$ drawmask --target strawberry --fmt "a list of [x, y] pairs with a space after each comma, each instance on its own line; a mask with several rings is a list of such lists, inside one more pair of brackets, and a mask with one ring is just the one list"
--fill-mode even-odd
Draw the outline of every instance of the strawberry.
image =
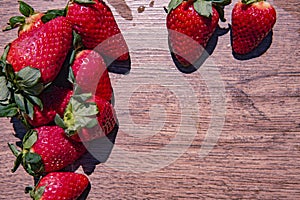
[[111, 101], [112, 95], [112, 88], [108, 72], [104, 61], [102, 57], [96, 52], [92, 50], [83, 50], [77, 54], [73, 63], [71, 67], [73, 71], [74, 76], [76, 80], [76, 83], [80, 88], [83, 93], [90, 93], [94, 94], [100, 98], [106, 99], [107, 101]]
[[73, 92], [71, 89], [53, 86], [51, 86], [51, 87], [41, 93], [43, 94], [39, 95], [43, 105], [43, 109], [42, 109], [37, 105], [34, 106], [34, 111], [32, 120], [29, 116], [26, 116], [28, 123], [34, 127], [36, 127], [46, 125], [53, 121], [56, 115], [57, 114], [61, 116], [63, 116], [64, 112], [71, 97]]
[[266, 37], [273, 27], [276, 21], [276, 12], [273, 6], [269, 3], [262, 0], [243, 0], [236, 3], [232, 11], [232, 47], [234, 52], [241, 55], [246, 54], [250, 52], [256, 48], [262, 41]]
[[97, 115], [96, 116], [98, 123], [97, 125], [91, 128], [86, 128], [84, 127], [75, 132], [69, 132], [72, 139], [78, 142], [85, 142], [89, 141], [106, 136], [107, 135], [113, 130], [116, 124], [116, 120], [115, 113], [113, 106], [107, 101], [103, 99], [95, 97], [94, 100], [95, 101], [99, 111]]
[[79, 95], [75, 86], [74, 96], [72, 96], [65, 112], [63, 118], [61, 118], [57, 115], [55, 119], [56, 124], [64, 129], [67, 136], [78, 142], [84, 142], [93, 140], [107, 135], [113, 130], [116, 125], [117, 121], [114, 109], [110, 102], [104, 99], [85, 93]]
[[67, 12], [66, 16], [68, 20], [72, 23], [74, 30], [82, 37], [82, 41], [84, 46], [89, 49], [96, 49], [103, 56], [113, 60], [125, 61], [129, 59], [129, 53], [127, 45], [125, 41], [110, 9], [102, 0], [74, 0], [69, 2], [67, 8]]
[[12, 171], [16, 171], [20, 164], [22, 164], [24, 168], [29, 174], [34, 176], [38, 176], [42, 174], [60, 170], [68, 165], [72, 163], [83, 155], [86, 151], [86, 150], [82, 143], [78, 143], [71, 140], [66, 136], [63, 129], [57, 126], [41, 126], [33, 130], [29, 130], [23, 139], [23, 147], [22, 151], [18, 151], [14, 145], [10, 144], [8, 145], [12, 151], [17, 158], [14, 167]]
[[65, 17], [58, 17], [50, 21], [35, 29], [35, 31], [31, 31], [25, 34], [21, 34], [18, 38], [11, 43], [9, 51], [8, 50], [7, 60], [12, 66], [14, 71], [17, 72], [24, 68], [28, 66], [39, 69], [41, 74], [41, 82], [46, 84], [54, 80], [61, 68], [71, 46], [72, 42], [72, 29], [71, 24], [67, 21]]
[[15, 16], [10, 18], [9, 21], [8, 26], [3, 29], [3, 31], [6, 31], [19, 27], [18, 34], [19, 36], [24, 33], [29, 32], [42, 25], [43, 23], [41, 18], [45, 15], [44, 14], [39, 12], [35, 12], [35, 11], [31, 6], [26, 3], [22, 1], [18, 1], [19, 3], [19, 9], [20, 13], [24, 16]]
[[[168, 31], [169, 35], [169, 41], [170, 47], [173, 52], [180, 63], [181, 64], [186, 67], [194, 64], [199, 59], [203, 52], [209, 40], [212, 36], [218, 24], [220, 17], [224, 21], [223, 14], [224, 14], [222, 10], [223, 6], [228, 4], [232, 1], [196, 0], [171, 0], [168, 7], [167, 24]], [[217, 12], [220, 11], [221, 15]]]
[[70, 200], [74, 200], [81, 196], [81, 195], [88, 187], [90, 183], [88, 179], [85, 175], [72, 172], [52, 172], [41, 178], [35, 188], [26, 188], [26, 192], [29, 192], [32, 199], [37, 200], [50, 200], [59, 199]]

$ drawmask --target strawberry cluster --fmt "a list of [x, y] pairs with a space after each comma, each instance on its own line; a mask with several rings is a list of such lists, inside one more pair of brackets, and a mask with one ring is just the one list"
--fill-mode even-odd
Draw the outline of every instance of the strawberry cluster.
[[[225, 23], [224, 12], [225, 6], [231, 4], [231, 0], [171, 0], [166, 10], [168, 14], [166, 26], [167, 25], [169, 36], [169, 45], [175, 61], [179, 63], [183, 70], [195, 65], [192, 70], [196, 70], [201, 62], [201, 56], [203, 56], [207, 46], [218, 26], [219, 19]], [[234, 55], [245, 55], [251, 53], [263, 40], [271, 31], [276, 21], [276, 12], [273, 6], [269, 3], [263, 0], [240, 0], [233, 6], [231, 19], [232, 23], [231, 28], [232, 32], [231, 36], [232, 48]]]
[[[28, 131], [22, 139], [21, 151], [14, 145], [9, 143], [9, 147], [16, 157], [15, 165], [12, 170], [14, 173], [21, 164], [27, 173], [39, 179], [35, 188], [26, 188], [34, 200], [43, 199], [77, 199], [89, 185], [89, 180], [85, 175], [72, 172], [60, 172], [67, 166], [73, 163], [85, 154], [87, 150], [83, 142], [88, 142], [105, 136], [111, 133], [114, 128], [118, 126], [114, 108], [112, 104], [113, 91], [108, 70], [117, 72], [118, 63], [130, 63], [128, 48], [109, 7], [102, 0], [70, 0], [65, 8], [61, 10], [50, 10], [46, 12], [37, 12], [25, 2], [19, 1], [21, 16], [12, 17], [4, 31], [19, 27], [18, 37], [6, 46], [0, 61], [0, 117], [16, 118], [22, 122]], [[125, 71], [131, 70], [129, 64]], [[123, 68], [119, 72], [124, 73], [124, 64]]]

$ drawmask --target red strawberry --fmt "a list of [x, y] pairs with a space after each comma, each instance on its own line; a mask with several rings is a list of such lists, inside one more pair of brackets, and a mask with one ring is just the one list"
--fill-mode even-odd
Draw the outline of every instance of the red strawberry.
[[35, 29], [35, 30], [22, 35], [11, 43], [9, 51], [7, 56], [7, 60], [12, 66], [15, 72], [17, 72], [24, 68], [28, 66], [39, 69], [41, 73], [41, 81], [44, 83], [48, 83], [54, 80], [61, 68], [71, 46], [72, 42], [72, 28], [70, 24], [65, 17], [58, 17]]
[[113, 106], [107, 101], [103, 99], [95, 97], [94, 96], [94, 100], [98, 108], [98, 114], [96, 115], [98, 123], [97, 125], [91, 128], [82, 127], [82, 128], [75, 132], [74, 131], [74, 135], [71, 134], [71, 138], [76, 141], [79, 142], [84, 142], [89, 141], [106, 136], [108, 134], [112, 131], [116, 124], [116, 120], [115, 113]]
[[9, 19], [9, 21], [8, 26], [4, 29], [2, 30], [5, 31], [10, 30], [14, 28], [19, 27], [18, 35], [20, 36], [20, 35], [24, 33], [29, 32], [34, 29], [42, 25], [43, 23], [41, 19], [44, 15], [43, 13], [35, 12], [35, 10], [29, 5], [22, 1], [18, 1], [19, 5], [19, 9], [20, 13], [24, 16], [15, 16]]
[[74, 62], [71, 67], [73, 71], [74, 76], [76, 80], [76, 84], [79, 86], [83, 93], [91, 93], [95, 95], [108, 101], [110, 101], [112, 97], [112, 88], [108, 72], [105, 64], [103, 59], [97, 52], [90, 50], [83, 50], [76, 55]]
[[74, 0], [69, 3], [67, 10], [67, 18], [72, 24], [75, 31], [82, 37], [82, 41], [84, 46], [89, 49], [97, 49], [102, 55], [114, 60], [124, 61], [129, 59], [129, 53], [127, 45], [125, 41], [110, 9], [102, 0], [96, 0], [84, 1], [87, 3], [79, 3], [83, 1], [78, 0]]
[[64, 112], [71, 97], [73, 92], [71, 89], [64, 88], [53, 86], [52, 86], [41, 94], [40, 98], [43, 104], [43, 109], [41, 110], [39, 106], [35, 105], [34, 108], [33, 118], [31, 119], [28, 115], [26, 118], [29, 123], [30, 124], [35, 127], [46, 125], [53, 121], [56, 115], [57, 114], [61, 116], [63, 116]]
[[38, 183], [34, 189], [30, 188], [29, 190], [27, 187], [27, 192], [31, 191], [30, 192], [31, 197], [35, 200], [52, 200], [57, 199], [72, 200], [76, 200], [87, 188], [90, 183], [88, 179], [85, 175], [71, 172], [52, 172], [43, 177]]
[[236, 3], [232, 11], [232, 43], [233, 51], [238, 54], [246, 54], [250, 52], [258, 46], [262, 41], [266, 37], [273, 27], [276, 21], [276, 12], [274, 8], [270, 3], [260, 0], [243, 0]]
[[[172, 50], [179, 62], [184, 66], [193, 65], [197, 60], [202, 55], [203, 51], [214, 32], [218, 24], [219, 18], [219, 14], [212, 2], [213, 1], [195, 0], [171, 0], [171, 1], [168, 7], [167, 24], [168, 31], [169, 35], [169, 43]], [[231, 2], [226, 1], [226, 3], [220, 2], [226, 5]]]
[[61, 169], [72, 163], [83, 155], [86, 151], [86, 150], [82, 143], [78, 143], [71, 140], [66, 136], [64, 130], [57, 126], [43, 126], [29, 131], [25, 136], [23, 140], [23, 149], [21, 152], [17, 150], [15, 146], [9, 143], [9, 146], [17, 158], [13, 172], [17, 169], [20, 164], [22, 164], [25, 170], [31, 175], [37, 176], [43, 173], [47, 173], [60, 170]]

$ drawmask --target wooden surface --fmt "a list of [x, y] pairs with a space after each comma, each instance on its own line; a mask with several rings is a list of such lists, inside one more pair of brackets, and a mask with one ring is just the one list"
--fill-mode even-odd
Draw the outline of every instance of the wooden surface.
[[[167, 0], [155, 0], [153, 7], [149, 7], [149, 0], [138, 1], [130, 0], [108, 0], [110, 5], [129, 45], [133, 68], [128, 76], [110, 74], [115, 92], [117, 114], [120, 122], [120, 128], [112, 154], [106, 163], [97, 165], [95, 170], [89, 177], [93, 186], [88, 199], [300, 199], [300, 62], [299, 57], [300, 35], [300, 5], [298, 0], [270, 0], [277, 10], [278, 20], [273, 30], [272, 45], [263, 55], [246, 60], [235, 59], [231, 53], [229, 32], [217, 38], [217, 44], [212, 54], [201, 68], [193, 74], [183, 74], [175, 67], [168, 50], [163, 6], [167, 6]], [[34, 183], [21, 167], [15, 174], [9, 173], [15, 157], [9, 152], [6, 142], [18, 141], [12, 136], [13, 128], [8, 119], [0, 119], [0, 172], [0, 199], [30, 199], [23, 192], [23, 188]], [[17, 14], [17, 1], [0, 0], [0, 23], [3, 27], [10, 17]], [[64, 6], [66, 2], [57, 0], [47, 1], [39, 1], [27, 0], [38, 10], [43, 11]], [[16, 31], [0, 34], [0, 46], [4, 47], [6, 43], [12, 41], [16, 36]], [[229, 23], [231, 5], [225, 11]], [[138, 7], [145, 5], [145, 11], [138, 14]], [[227, 27], [227, 23], [221, 23], [220, 27]], [[79, 172], [84, 171], [80, 167]], [[3, 47], [0, 51], [2, 55]]]

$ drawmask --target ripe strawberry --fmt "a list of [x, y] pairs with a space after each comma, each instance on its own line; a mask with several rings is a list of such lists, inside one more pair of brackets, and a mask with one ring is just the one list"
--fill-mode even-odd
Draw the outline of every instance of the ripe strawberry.
[[47, 173], [60, 170], [61, 169], [72, 163], [83, 155], [86, 151], [86, 150], [82, 143], [78, 143], [71, 140], [66, 136], [63, 129], [57, 126], [42, 126], [29, 131], [24, 137], [23, 140], [23, 148], [21, 152], [17, 150], [15, 146], [11, 144], [8, 145], [12, 151], [17, 158], [15, 165], [12, 171], [16, 171], [20, 164], [22, 164], [25, 170], [31, 175], [35, 176], [40, 175], [43, 173]]
[[19, 9], [20, 13], [24, 16], [15, 16], [10, 18], [9, 21], [8, 26], [2, 30], [5, 31], [6, 31], [19, 27], [18, 34], [19, 36], [24, 33], [29, 32], [34, 29], [42, 25], [43, 23], [41, 19], [44, 15], [43, 13], [35, 12], [35, 10], [29, 5], [22, 1], [18, 1], [19, 5]]
[[276, 12], [273, 6], [269, 3], [262, 0], [243, 0], [236, 3], [232, 11], [232, 47], [234, 52], [238, 54], [246, 54], [250, 52], [258, 46], [262, 41], [266, 37], [273, 27], [276, 21]]
[[[209, 40], [213, 34], [218, 24], [219, 18], [223, 19], [222, 15], [220, 16], [216, 8], [217, 4], [213, 3], [215, 1], [197, 0], [171, 0], [171, 1], [168, 7], [167, 24], [168, 31], [169, 35], [169, 41], [170, 47], [173, 52], [180, 63], [185, 66], [193, 65], [202, 54]], [[230, 1], [218, 1], [218, 4], [222, 5], [226, 5], [230, 3]]]
[[41, 73], [41, 81], [46, 84], [54, 80], [61, 68], [71, 46], [72, 40], [72, 28], [70, 24], [65, 17], [58, 17], [37, 28], [33, 31], [23, 34], [11, 43], [9, 51], [7, 56], [7, 60], [12, 66], [15, 72], [17, 72], [24, 68], [28, 66], [39, 69]]
[[100, 98], [102, 98], [108, 101], [111, 101], [112, 95], [112, 88], [108, 72], [104, 61], [102, 57], [96, 52], [92, 50], [83, 50], [77, 54], [73, 63], [71, 67], [73, 71], [74, 76], [76, 80], [76, 84], [80, 87], [82, 93], [90, 93], [94, 94]]
[[74, 0], [69, 2], [66, 17], [72, 24], [75, 31], [82, 37], [82, 41], [84, 46], [89, 49], [95, 49], [100, 52], [102, 56], [108, 57], [114, 60], [125, 61], [129, 59], [129, 51], [127, 45], [125, 41], [110, 9], [102, 0], [94, 0], [86, 1]]
[[31, 198], [35, 200], [50, 200], [59, 199], [70, 200], [74, 200], [81, 196], [81, 195], [87, 188], [90, 183], [88, 179], [85, 175], [71, 172], [52, 172], [41, 178], [35, 188], [25, 188], [28, 190], [25, 192], [30, 192]]
[[75, 132], [74, 132], [73, 136], [71, 131], [71, 138], [76, 141], [79, 142], [84, 142], [89, 141], [106, 136], [107, 135], [112, 131], [116, 124], [116, 120], [115, 113], [113, 106], [107, 101], [103, 99], [95, 97], [94, 96], [94, 100], [98, 108], [98, 113], [96, 116], [98, 123], [98, 124], [91, 128], [82, 127], [82, 128]]
[[40, 98], [43, 104], [43, 109], [36, 105], [34, 107], [34, 111], [32, 120], [29, 116], [26, 116], [28, 123], [34, 127], [36, 127], [46, 125], [53, 121], [55, 118], [56, 114], [63, 116], [64, 112], [71, 97], [73, 92], [71, 89], [53, 86], [50, 87], [50, 88], [45, 91], [44, 90], [40, 96]]

